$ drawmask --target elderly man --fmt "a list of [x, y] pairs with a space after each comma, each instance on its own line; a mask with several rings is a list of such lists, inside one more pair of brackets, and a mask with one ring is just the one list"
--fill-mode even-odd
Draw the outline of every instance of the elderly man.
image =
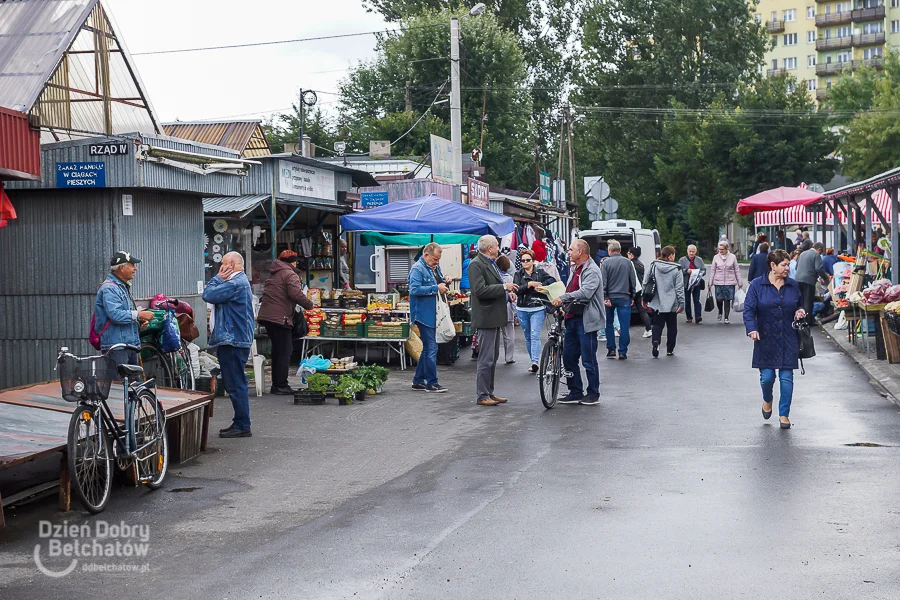
[[477, 246], [479, 254], [470, 263], [469, 270], [473, 323], [477, 331], [479, 346], [476, 383], [477, 398], [476, 403], [482, 406], [493, 406], [507, 402], [507, 398], [494, 395], [495, 368], [499, 355], [502, 338], [502, 329], [508, 322], [507, 302], [515, 302], [516, 298], [514, 291], [519, 287], [512, 283], [505, 283], [495, 262], [499, 255], [499, 246], [497, 238], [491, 234], [480, 237]]
[[[822, 255], [826, 249], [822, 242], [817, 242], [802, 252], [797, 259], [797, 267], [795, 277], [799, 285], [802, 301], [802, 307], [806, 312], [808, 321], [812, 324], [814, 323], [813, 308], [816, 290], [816, 283], [820, 279], [827, 284], [830, 277], [823, 263]], [[809, 244], [808, 240], [803, 243]]]
[[606, 336], [607, 358], [616, 358], [616, 341], [614, 321], [617, 315], [620, 327], [618, 353], [618, 359], [623, 360], [627, 359], [627, 354], [630, 341], [630, 334], [631, 308], [637, 288], [637, 282], [635, 270], [629, 260], [621, 255], [621, 245], [617, 240], [611, 239], [607, 244], [609, 255], [604, 261], [601, 269], [604, 286], [604, 292], [606, 311]]
[[[687, 317], [687, 323], [692, 323], [696, 317], [696, 324], [702, 323], [702, 306], [700, 298], [701, 292], [705, 286], [706, 267], [697, 253], [697, 247], [693, 244], [688, 246], [686, 256], [680, 258], [678, 264], [682, 271], [684, 280], [683, 286], [686, 296], [685, 310]], [[765, 265], [765, 256], [762, 261]]]
[[439, 244], [433, 242], [426, 245], [419, 260], [413, 265], [408, 278], [410, 302], [410, 319], [418, 328], [423, 347], [412, 382], [412, 389], [438, 393], [446, 392], [447, 388], [439, 385], [436, 360], [438, 349], [436, 338], [436, 304], [438, 295], [447, 293], [450, 277], [445, 278], [440, 270], [439, 264], [443, 250]]
[[[572, 271], [564, 294], [553, 301], [553, 305], [558, 307], [565, 303], [569, 303], [565, 317], [565, 333], [563, 353], [564, 368], [572, 375], [567, 380], [568, 394], [559, 399], [560, 403], [571, 404], [597, 405], [600, 401], [599, 384], [599, 370], [597, 358], [598, 342], [597, 335], [606, 325], [603, 278], [601, 270], [590, 257], [590, 249], [588, 243], [580, 238], [572, 242], [569, 251], [570, 262], [576, 266]], [[585, 396], [579, 365], [579, 357], [585, 370], [587, 378], [587, 393]]]
[[119, 364], [140, 365], [137, 352], [123, 348], [110, 349], [113, 345], [126, 344], [136, 347], [140, 347], [139, 329], [153, 318], [153, 313], [146, 310], [139, 310], [136, 306], [130, 291], [131, 282], [136, 274], [140, 260], [128, 252], [119, 251], [112, 258], [110, 264], [110, 273], [100, 287], [96, 295], [94, 315], [94, 333], [100, 337], [100, 348]]
[[209, 340], [209, 348], [216, 348], [224, 384], [233, 405], [234, 417], [231, 427], [219, 431], [220, 438], [252, 437], [248, 388], [245, 368], [254, 338], [254, 317], [250, 284], [244, 270], [244, 259], [238, 252], [229, 252], [223, 258], [219, 272], [207, 285], [203, 294], [203, 300], [215, 306], [215, 324]]
[[350, 287], [350, 269], [347, 262], [348, 246], [346, 240], [342, 239], [340, 241], [340, 282], [341, 288], [345, 289]]

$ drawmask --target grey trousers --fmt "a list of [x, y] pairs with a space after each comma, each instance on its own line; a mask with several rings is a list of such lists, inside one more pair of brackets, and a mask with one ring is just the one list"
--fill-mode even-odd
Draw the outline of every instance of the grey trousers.
[[505, 361], [509, 362], [514, 360], [515, 350], [515, 323], [511, 321], [507, 325], [502, 328]]
[[477, 399], [482, 400], [494, 395], [494, 380], [496, 364], [499, 358], [502, 332], [502, 328], [493, 328], [489, 329], [477, 329], [479, 352], [477, 363], [477, 372], [476, 383]]

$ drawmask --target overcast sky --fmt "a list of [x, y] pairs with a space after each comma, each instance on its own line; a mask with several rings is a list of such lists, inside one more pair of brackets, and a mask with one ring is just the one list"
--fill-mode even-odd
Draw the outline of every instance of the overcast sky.
[[[134, 62], [160, 121], [263, 117], [272, 112], [290, 108], [299, 88], [336, 92], [338, 81], [346, 74], [348, 65], [374, 57], [375, 36], [366, 36], [268, 46], [161, 55], [134, 56]], [[391, 27], [378, 14], [368, 13], [358, 0], [156, 0], [150, 3], [131, 0], [102, 0], [112, 16], [118, 33], [132, 54], [162, 50], [248, 43], [380, 30]], [[335, 104], [336, 95], [319, 93], [319, 101], [325, 109]]]

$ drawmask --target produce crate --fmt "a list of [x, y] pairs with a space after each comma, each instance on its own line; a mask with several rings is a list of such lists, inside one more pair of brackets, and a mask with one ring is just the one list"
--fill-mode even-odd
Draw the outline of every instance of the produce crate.
[[365, 337], [370, 338], [397, 339], [407, 339], [409, 336], [409, 323], [405, 322], [400, 327], [394, 326], [377, 325], [371, 322], [366, 324], [366, 332]]
[[303, 404], [316, 405], [324, 404], [326, 397], [324, 393], [303, 389], [295, 391], [294, 396], [294, 404], [297, 405]]
[[335, 326], [324, 322], [321, 328], [321, 337], [348, 338], [360, 338], [365, 337], [365, 323], [361, 323], [352, 325], [348, 325], [344, 324]]
[[469, 337], [473, 336], [475, 332], [475, 328], [472, 322], [462, 322], [461, 327], [458, 331], [459, 335], [463, 337]]

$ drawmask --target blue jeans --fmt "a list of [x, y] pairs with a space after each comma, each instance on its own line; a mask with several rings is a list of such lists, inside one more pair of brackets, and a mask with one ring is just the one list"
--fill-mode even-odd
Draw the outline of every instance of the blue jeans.
[[629, 330], [631, 317], [631, 299], [615, 298], [617, 299], [610, 299], [612, 306], [605, 307], [606, 313], [606, 346], [608, 350], [615, 350], [615, 329], [614, 324], [617, 316], [620, 325], [619, 342], [619, 353], [625, 355], [627, 353], [630, 342], [630, 334]]
[[[779, 369], [780, 392], [779, 413], [780, 416], [789, 417], [793, 391], [793, 369]], [[776, 375], [775, 369], [760, 369], [760, 381], [762, 389], [764, 402], [773, 402], [773, 392]]]
[[585, 370], [587, 378], [587, 395], [599, 396], [599, 371], [597, 359], [598, 340], [596, 332], [585, 332], [582, 317], [565, 319], [565, 334], [563, 350], [563, 361], [565, 370], [573, 374], [566, 380], [570, 396], [581, 396], [584, 392], [579, 364], [579, 357]]
[[248, 388], [248, 381], [245, 372], [245, 367], [250, 354], [250, 348], [242, 348], [225, 345], [217, 346], [217, 352], [224, 385], [233, 405], [234, 415], [232, 426], [236, 429], [248, 431], [251, 427]]
[[524, 334], [529, 356], [532, 364], [539, 364], [541, 352], [541, 335], [542, 329], [546, 316], [546, 311], [542, 310], [530, 311], [517, 310], [517, 315]]
[[418, 322], [416, 324], [418, 328], [423, 345], [423, 349], [417, 365], [413, 380], [413, 384], [438, 385], [438, 380], [436, 358], [438, 350], [438, 346], [436, 342], [436, 328], [426, 326]]
[[687, 319], [702, 318], [702, 306], [700, 298], [702, 291], [699, 285], [694, 285], [696, 286], [686, 293], [685, 311]]

